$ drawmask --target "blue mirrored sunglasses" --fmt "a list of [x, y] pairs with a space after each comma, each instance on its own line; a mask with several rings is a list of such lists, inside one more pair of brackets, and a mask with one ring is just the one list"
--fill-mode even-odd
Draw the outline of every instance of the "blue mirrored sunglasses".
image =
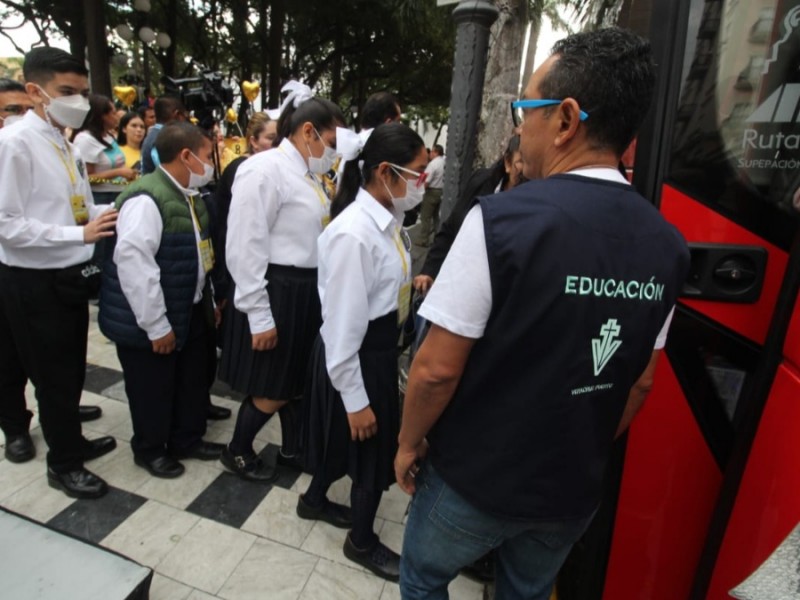
[[[523, 100], [511, 101], [512, 118], [514, 127], [520, 127], [524, 117], [523, 109], [531, 109], [560, 104], [564, 101], [563, 100], [553, 99], [521, 99]], [[586, 112], [580, 109], [579, 116], [581, 121], [586, 120], [590, 115]]]

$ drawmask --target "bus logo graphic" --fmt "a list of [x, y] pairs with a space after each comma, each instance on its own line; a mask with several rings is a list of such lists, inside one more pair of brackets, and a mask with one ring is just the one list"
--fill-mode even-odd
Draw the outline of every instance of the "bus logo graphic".
[[784, 34], [782, 38], [773, 44], [771, 51], [771, 55], [769, 59], [765, 61], [762, 71], [762, 75], [764, 75], [768, 72], [770, 65], [776, 61], [779, 49], [789, 38], [793, 32], [800, 24], [800, 6], [794, 6], [786, 15], [783, 22]]
[[800, 103], [800, 83], [789, 83], [778, 88], [758, 106], [746, 121], [748, 123], [788, 123], [795, 122], [797, 110]]
[[616, 320], [612, 318], [602, 325], [600, 331], [600, 338], [594, 338], [591, 340], [592, 344], [592, 348], [594, 371], [594, 376], [598, 376], [621, 345], [622, 341], [613, 339], [619, 336], [621, 329]]

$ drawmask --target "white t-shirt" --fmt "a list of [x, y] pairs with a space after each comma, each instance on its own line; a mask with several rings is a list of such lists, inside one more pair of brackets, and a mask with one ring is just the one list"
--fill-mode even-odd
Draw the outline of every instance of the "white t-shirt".
[[[110, 147], [105, 146], [88, 131], [83, 131], [77, 134], [73, 143], [85, 162], [94, 165], [96, 172], [101, 172], [125, 166], [125, 156], [112, 136], [106, 134], [103, 139]], [[125, 178], [117, 178], [117, 183], [92, 184], [92, 191], [97, 192], [119, 192], [123, 189], [126, 182]]]
[[429, 162], [425, 170], [427, 174], [427, 188], [442, 189], [443, 185], [444, 169], [445, 163], [443, 156], [437, 156]]
[[[492, 309], [492, 291], [482, 212], [477, 204], [468, 213], [435, 281], [418, 312], [424, 318], [453, 333], [473, 339], [480, 339], [483, 335]], [[587, 169], [572, 173], [604, 180], [627, 183], [618, 172], [612, 169]], [[660, 349], [664, 347], [674, 311], [674, 306], [665, 321], [653, 349]]]

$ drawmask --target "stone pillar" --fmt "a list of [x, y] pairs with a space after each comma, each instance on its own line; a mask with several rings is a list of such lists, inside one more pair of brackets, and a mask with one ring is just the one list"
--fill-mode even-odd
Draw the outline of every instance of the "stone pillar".
[[461, 194], [473, 168], [477, 128], [480, 115], [490, 28], [499, 15], [497, 8], [487, 0], [461, 0], [453, 12], [453, 17], [457, 25], [456, 44], [450, 106], [450, 119], [448, 126], [443, 196], [441, 208], [442, 220], [447, 218]]

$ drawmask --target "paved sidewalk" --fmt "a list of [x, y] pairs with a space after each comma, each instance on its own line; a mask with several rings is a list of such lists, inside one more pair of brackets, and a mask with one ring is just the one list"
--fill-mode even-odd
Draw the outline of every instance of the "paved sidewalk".
[[[83, 425], [86, 436], [113, 435], [118, 441], [118, 449], [86, 465], [113, 486], [109, 494], [100, 500], [73, 500], [47, 486], [44, 458], [47, 451], [35, 416], [31, 427], [38, 454], [33, 462], [17, 465], [0, 458], [0, 506], [118, 552], [155, 570], [150, 600], [201, 600], [215, 598], [230, 600], [314, 600], [387, 600], [400, 598], [398, 586], [380, 579], [345, 559], [341, 550], [346, 532], [323, 523], [303, 521], [294, 514], [299, 493], [307, 488], [310, 476], [286, 468], [273, 486], [243, 482], [228, 472], [217, 462], [185, 461], [186, 473], [176, 480], [156, 479], [133, 463], [129, 442], [132, 431], [116, 349], [96, 328], [96, 308], [91, 308], [87, 379], [81, 403], [102, 406], [103, 418]], [[401, 550], [408, 497], [394, 485], [383, 497], [375, 527], [382, 540], [395, 551]], [[239, 401], [221, 387], [216, 387], [214, 403], [232, 408], [235, 416], [225, 421], [210, 422], [206, 439], [226, 443], [230, 438]], [[279, 419], [272, 419], [256, 440], [256, 450], [266, 456], [277, 452], [280, 441]], [[460, 576], [449, 588], [453, 600], [483, 600], [484, 586]], [[349, 479], [333, 485], [331, 499], [349, 504]], [[26, 392], [30, 409], [37, 412], [31, 386]]]

